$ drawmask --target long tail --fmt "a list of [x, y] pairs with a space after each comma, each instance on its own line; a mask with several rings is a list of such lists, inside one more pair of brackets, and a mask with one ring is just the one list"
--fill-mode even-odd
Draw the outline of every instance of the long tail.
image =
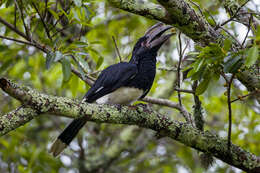
[[52, 145], [50, 151], [53, 155], [55, 157], [61, 153], [70, 143], [78, 133], [81, 128], [86, 124], [87, 120], [87, 118], [85, 117], [81, 117], [83, 118], [75, 119], [63, 130], [63, 131], [58, 137]]

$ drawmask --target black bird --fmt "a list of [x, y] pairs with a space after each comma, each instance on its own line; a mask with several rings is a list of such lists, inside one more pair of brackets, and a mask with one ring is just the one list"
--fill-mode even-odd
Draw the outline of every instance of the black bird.
[[[156, 72], [156, 60], [157, 52], [164, 42], [175, 33], [163, 34], [172, 27], [168, 25], [164, 25], [163, 23], [158, 23], [148, 29], [144, 36], [140, 38], [134, 47], [131, 58], [129, 62], [122, 62], [112, 65], [107, 68], [103, 70], [92, 87], [88, 91], [84, 97], [82, 102], [86, 102], [91, 103], [95, 102], [99, 104], [115, 104], [128, 105], [137, 100], [146, 96], [150, 89], [153, 83]], [[58, 137], [52, 146], [50, 152], [55, 156], [61, 153], [70, 143], [77, 134], [81, 128], [85, 125], [87, 121], [87, 117], [83, 117], [78, 119], [74, 119], [65, 129]]]

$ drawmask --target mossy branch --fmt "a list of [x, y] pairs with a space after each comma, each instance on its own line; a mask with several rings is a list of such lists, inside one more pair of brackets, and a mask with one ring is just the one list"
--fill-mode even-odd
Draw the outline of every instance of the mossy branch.
[[186, 35], [195, 41], [201, 44], [205, 45], [216, 41], [216, 37], [220, 39], [221, 35], [218, 32], [214, 30], [202, 16], [196, 13], [194, 9], [189, 6], [189, 4], [184, 1], [170, 0], [164, 1], [166, 0], [157, 0], [161, 4], [150, 3], [152, 2], [146, 3], [142, 3], [137, 0], [107, 0], [110, 4], [117, 8], [136, 14], [152, 19], [158, 20], [171, 25], [179, 29]]
[[22, 102], [23, 104], [29, 107], [24, 107], [17, 110], [9, 113], [0, 117], [0, 125], [1, 123], [0, 135], [3, 135], [29, 121], [36, 116], [43, 113], [47, 113], [74, 118], [85, 116], [87, 116], [89, 120], [98, 123], [109, 123], [118, 124], [137, 125], [141, 127], [148, 128], [156, 131], [163, 136], [167, 136], [188, 146], [197, 150], [211, 154], [217, 158], [229, 164], [248, 172], [254, 172], [256, 173], [260, 171], [260, 158], [252, 154], [233, 144], [231, 146], [229, 151], [227, 147], [227, 141], [209, 132], [202, 132], [196, 129], [189, 124], [170, 119], [168, 116], [160, 114], [147, 108], [145, 105], [133, 106], [103, 105], [81, 103], [80, 101], [62, 97], [59, 97], [43, 94], [27, 87], [22, 87], [4, 78], [0, 78], [0, 86], [6, 93]]

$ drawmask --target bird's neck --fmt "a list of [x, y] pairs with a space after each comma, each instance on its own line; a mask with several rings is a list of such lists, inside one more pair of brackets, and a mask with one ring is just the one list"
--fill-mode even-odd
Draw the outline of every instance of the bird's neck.
[[[155, 56], [149, 55], [151, 56], [136, 57], [132, 57], [129, 63], [134, 63], [136, 64], [138, 68], [138, 72], [137, 74], [128, 85], [130, 87], [138, 88], [143, 90], [144, 91], [144, 95], [141, 97], [145, 96], [150, 89], [153, 83], [156, 72], [156, 56]], [[135, 58], [137, 59], [133, 59], [133, 58]], [[139, 61], [136, 61], [137, 60]]]
[[129, 62], [130, 63], [136, 64], [138, 66], [142, 66], [146, 64], [152, 65], [150, 64], [156, 64], [156, 59], [157, 53], [155, 52], [156, 53], [142, 54], [144, 55], [132, 56], [132, 57]]

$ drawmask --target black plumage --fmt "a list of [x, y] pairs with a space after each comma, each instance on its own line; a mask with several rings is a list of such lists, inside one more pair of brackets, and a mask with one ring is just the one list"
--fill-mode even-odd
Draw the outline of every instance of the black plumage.
[[[130, 104], [140, 98], [145, 97], [151, 88], [155, 77], [156, 71], [156, 60], [157, 52], [161, 46], [172, 34], [163, 35], [163, 33], [173, 27], [165, 25], [161, 23], [158, 23], [150, 28], [143, 37], [139, 39], [134, 48], [132, 54], [132, 56], [129, 62], [123, 62], [116, 64], [110, 66], [101, 72], [101, 73], [92, 87], [91, 87], [83, 98], [83, 102], [91, 103], [96, 102], [100, 104], [120, 104], [125, 105]], [[87, 117], [83, 117], [72, 121], [59, 136], [57, 140], [54, 143], [51, 148], [51, 151], [55, 157], [70, 143], [87, 121]]]

